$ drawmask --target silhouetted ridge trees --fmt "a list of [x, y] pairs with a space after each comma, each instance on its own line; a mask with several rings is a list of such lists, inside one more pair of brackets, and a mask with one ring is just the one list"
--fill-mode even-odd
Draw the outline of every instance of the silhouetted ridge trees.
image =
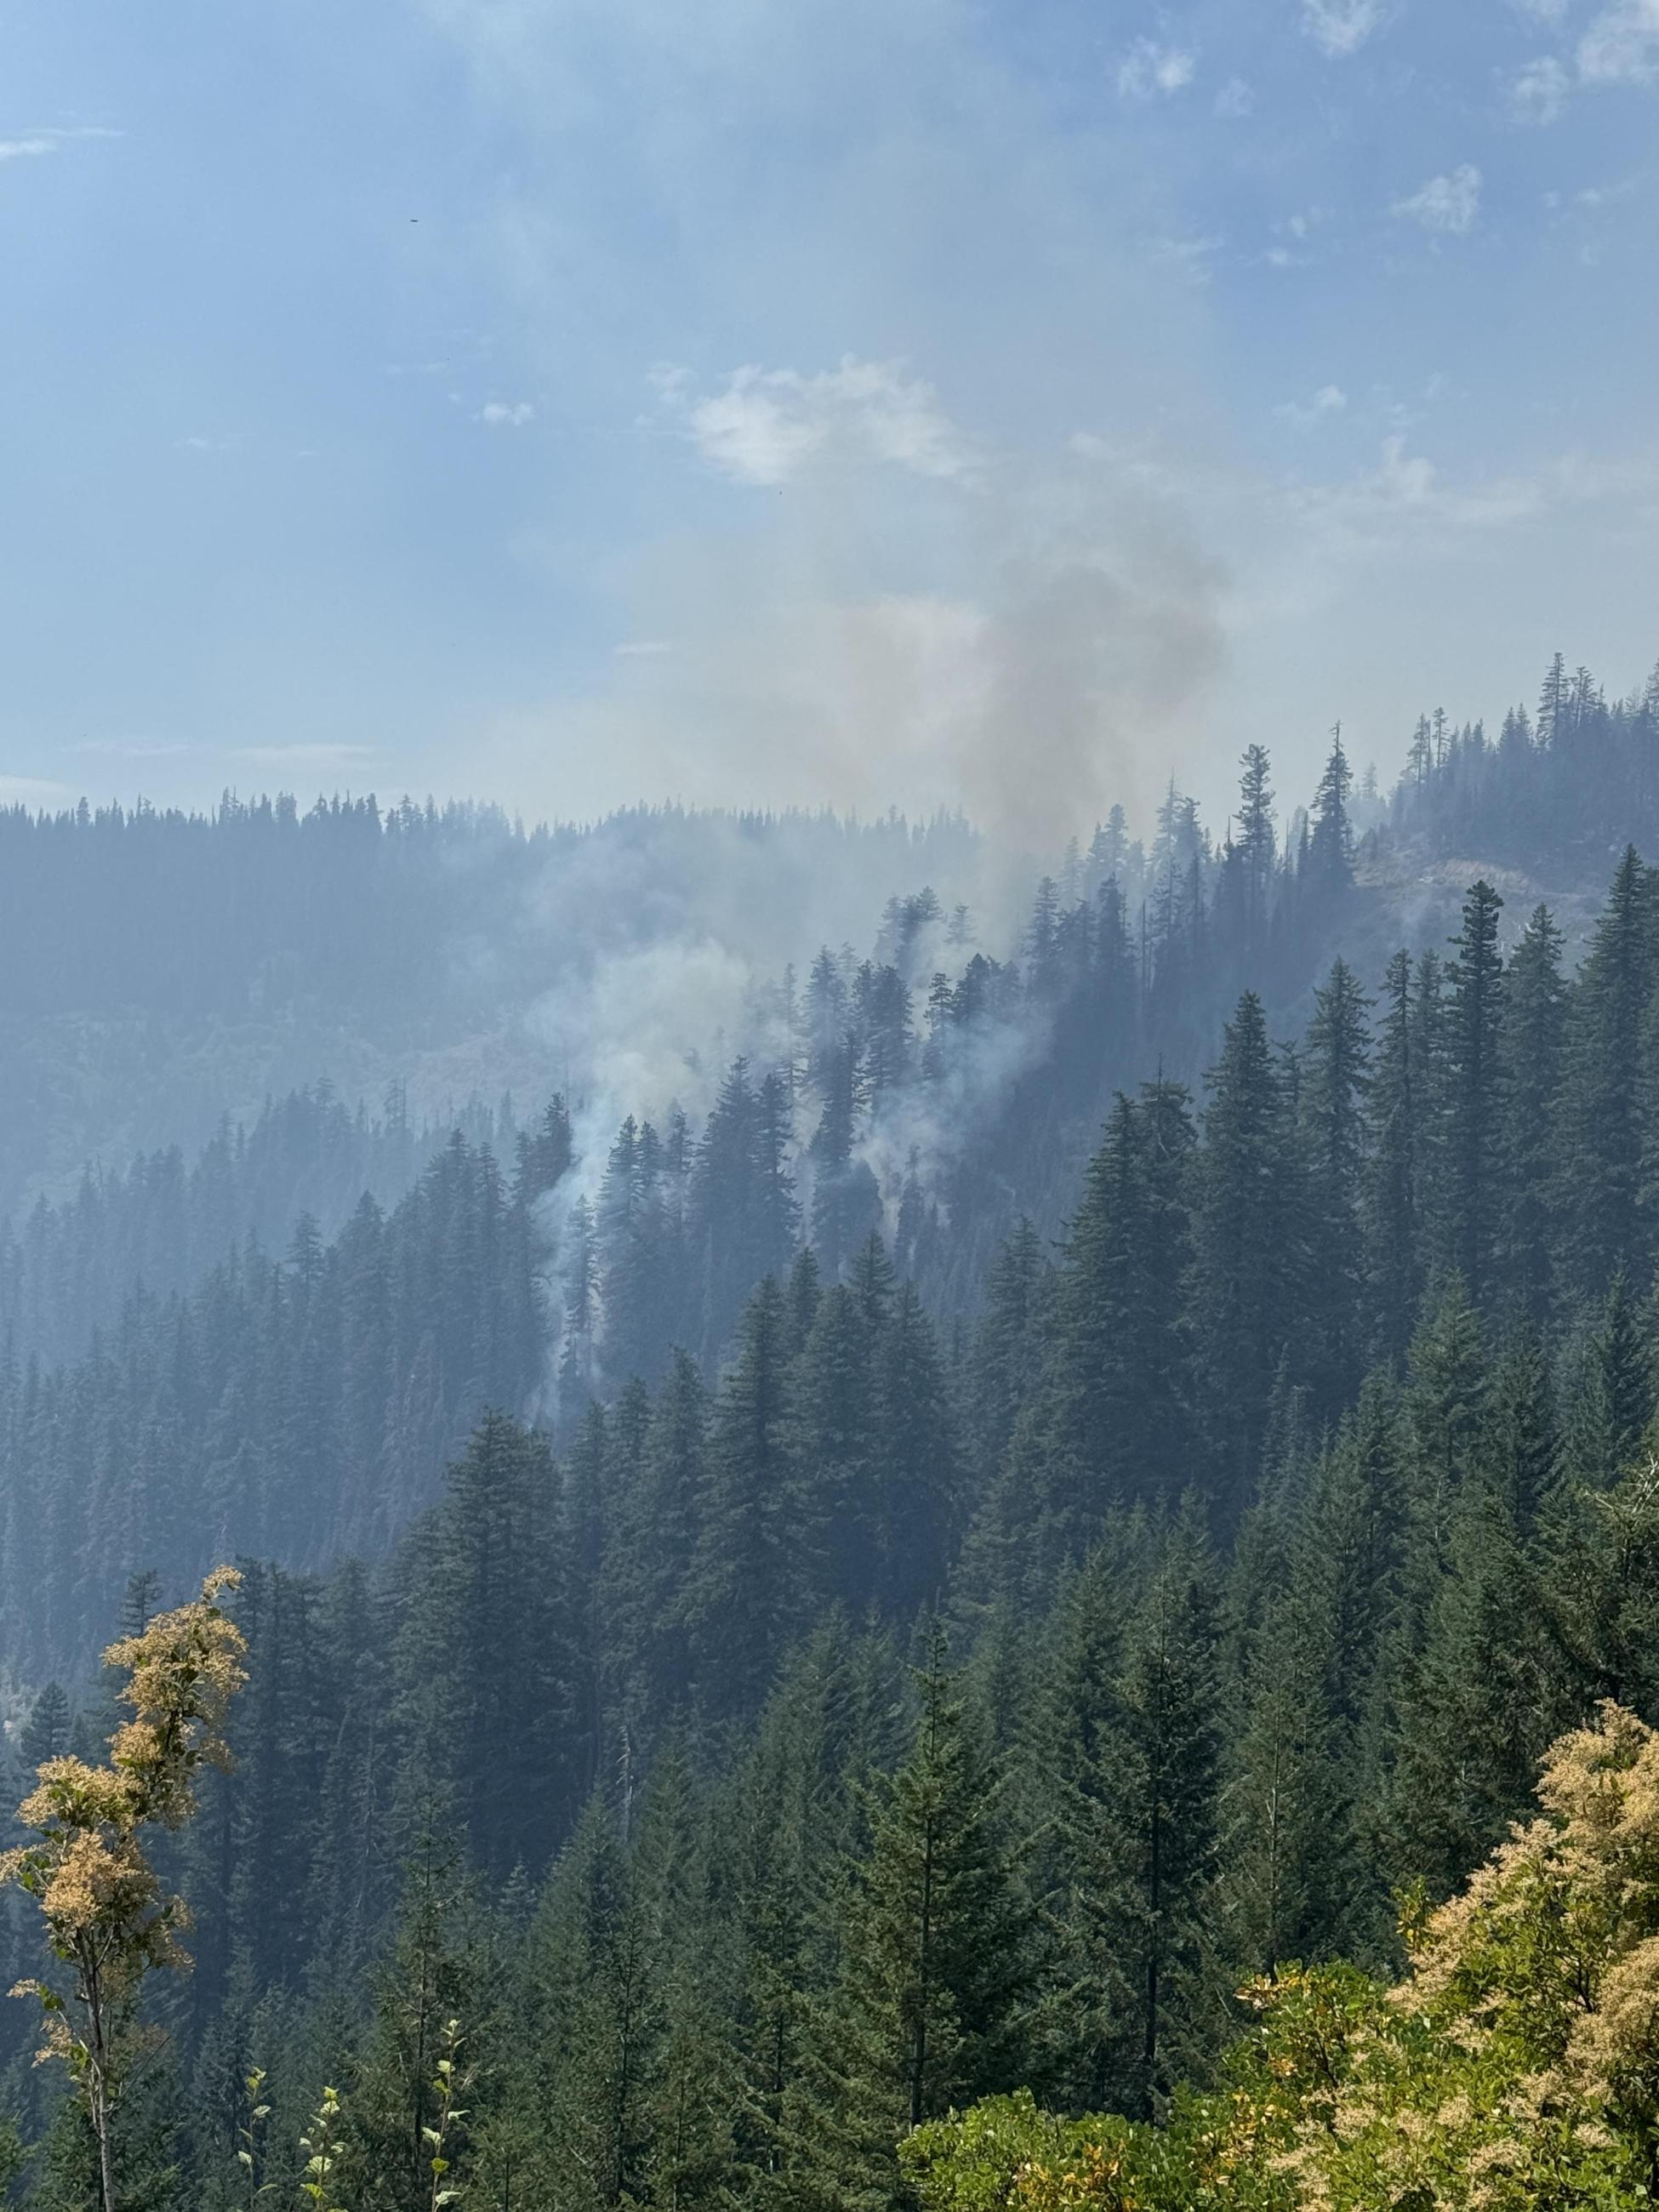
[[[113, 1327], [125, 1301], [138, 1285], [157, 1297], [189, 1290], [249, 1236], [267, 1248], [284, 1249], [303, 1218], [327, 1238], [336, 1235], [365, 1195], [384, 1207], [400, 1200], [439, 1145], [443, 1130], [412, 1126], [402, 1090], [394, 1087], [377, 1116], [346, 1107], [325, 1082], [267, 1103], [252, 1125], [224, 1123], [191, 1162], [177, 1146], [136, 1158], [124, 1170], [86, 1169], [72, 1196], [54, 1203], [40, 1198], [17, 1223], [0, 1224], [0, 1324], [20, 1357], [35, 1353], [48, 1363], [82, 1352], [94, 1330]], [[498, 1109], [474, 1103], [452, 1120], [472, 1143], [511, 1158], [518, 1136], [512, 1101], [506, 1098]]]
[[1659, 842], [1659, 669], [1638, 692], [1609, 702], [1602, 685], [1583, 665], [1571, 670], [1558, 653], [1545, 674], [1535, 713], [1520, 704], [1508, 713], [1495, 737], [1482, 721], [1456, 725], [1442, 712], [1419, 719], [1390, 813], [1396, 832], [1431, 851], [1540, 872], [1561, 882], [1601, 866], [1628, 841], [1651, 851]]

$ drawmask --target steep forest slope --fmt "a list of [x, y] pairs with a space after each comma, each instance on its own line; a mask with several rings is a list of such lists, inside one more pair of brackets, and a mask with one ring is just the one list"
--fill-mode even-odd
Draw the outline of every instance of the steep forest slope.
[[[1218, 848], [1173, 792], [1145, 849], [1116, 818], [1036, 888], [1019, 942], [994, 952], [931, 882], [884, 894], [872, 946], [744, 976], [744, 1033], [708, 1046], [704, 1105], [657, 1105], [644, 1066], [454, 1127], [418, 1169], [405, 1122], [358, 1123], [313, 1093], [299, 1122], [365, 1177], [361, 1198], [235, 1224], [218, 1197], [268, 1136], [86, 1202], [47, 1211], [5, 1254], [15, 1348], [0, 1376], [0, 1634], [17, 1769], [107, 1732], [89, 1656], [219, 1558], [240, 1555], [250, 1685], [232, 1718], [237, 1758], [172, 1852], [195, 1920], [196, 1972], [161, 2001], [167, 2044], [121, 2115], [124, 2186], [133, 2203], [213, 2207], [246, 2202], [249, 2069], [269, 2069], [257, 2178], [292, 2191], [300, 2132], [325, 2081], [344, 2088], [343, 2204], [422, 2206], [439, 2021], [463, 2021], [473, 2075], [455, 2168], [479, 2203], [871, 2207], [912, 2201], [900, 2140], [968, 2100], [1030, 2090], [1055, 2112], [1163, 2119], [1182, 2082], [1210, 2082], [1246, 2022], [1237, 1990], [1299, 1959], [1397, 1969], [1396, 1896], [1448, 1897], [1528, 1806], [1540, 1759], [1604, 1699], [1659, 1721], [1659, 1499], [1651, 1474], [1659, 1133], [1659, 881], [1621, 832], [1641, 825], [1659, 698], [1608, 709], [1578, 686], [1579, 709], [1504, 734], [1428, 730], [1391, 805], [1356, 797], [1339, 741], [1310, 812], [1278, 836], [1263, 753]], [[71, 2205], [88, 2147], [76, 2106], [52, 2106], [20, 2008], [0, 2028], [37, 2205]], [[191, 1236], [155, 1289], [145, 1223], [180, 1214]], [[1583, 902], [1569, 934], [1534, 891], [1553, 880]], [[11, 1918], [9, 1964], [34, 1971], [32, 1931]]]

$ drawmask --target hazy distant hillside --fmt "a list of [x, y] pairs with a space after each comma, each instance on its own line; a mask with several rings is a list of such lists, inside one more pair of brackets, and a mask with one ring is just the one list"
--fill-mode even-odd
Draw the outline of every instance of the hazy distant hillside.
[[[525, 829], [491, 808], [331, 800], [304, 811], [286, 795], [191, 816], [148, 809], [0, 813], [0, 928], [9, 953], [0, 978], [0, 1216], [39, 1191], [66, 1193], [90, 1155], [122, 1166], [140, 1149], [206, 1144], [224, 1113], [251, 1121], [267, 1100], [325, 1079], [353, 1106], [401, 1085], [414, 1118], [445, 1120], [467, 1099], [588, 1094], [620, 1112], [706, 1108], [732, 1052], [767, 1044], [756, 1001], [823, 948], [870, 945], [889, 901], [931, 887], [945, 914], [965, 905], [974, 945], [997, 958], [1018, 957], [1038, 866], [946, 817], [923, 824], [637, 809], [592, 826]], [[1659, 851], [1659, 690], [1610, 705], [1585, 671], [1571, 677], [1558, 659], [1547, 673], [1538, 714], [1511, 710], [1498, 738], [1439, 715], [1420, 722], [1392, 800], [1351, 793], [1360, 895], [1334, 923], [1336, 945], [1370, 973], [1396, 944], [1432, 945], [1454, 927], [1462, 885], [1484, 871], [1505, 891], [1512, 928], [1542, 898], [1577, 941], [1626, 842]], [[1150, 942], [1194, 890], [1213, 897], [1241, 813], [1218, 836], [1173, 788], [1143, 844], [1116, 813], [1093, 848], [1108, 839], [1130, 930]], [[1308, 816], [1282, 793], [1273, 836], [1280, 866], [1294, 870]], [[1051, 862], [1062, 905], [1086, 869], [1076, 847]], [[1293, 1017], [1306, 994], [1268, 986]], [[1200, 1060], [1214, 1042], [1212, 1020], [1193, 1042]]]
[[1006, 902], [996, 860], [959, 820], [855, 825], [823, 816], [753, 817], [639, 809], [593, 827], [525, 830], [491, 809], [320, 802], [306, 814], [283, 796], [197, 817], [149, 810], [0, 814], [0, 930], [9, 951], [0, 984], [0, 1215], [37, 1190], [67, 1191], [89, 1154], [121, 1165], [139, 1149], [206, 1143], [224, 1113], [251, 1121], [268, 1098], [326, 1079], [343, 1099], [377, 1106], [395, 1081], [415, 1119], [445, 1118], [466, 1099], [609, 1081], [614, 1057], [638, 1079], [695, 1087], [695, 1058], [741, 1031], [751, 988], [828, 942], [868, 939], [887, 897], [929, 880], [954, 901]]

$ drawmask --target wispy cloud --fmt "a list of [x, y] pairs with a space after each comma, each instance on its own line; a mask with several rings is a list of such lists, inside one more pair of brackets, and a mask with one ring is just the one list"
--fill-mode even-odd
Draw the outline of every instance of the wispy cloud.
[[1479, 216], [1483, 182], [1481, 172], [1472, 164], [1464, 164], [1449, 173], [1431, 179], [1419, 191], [1393, 203], [1392, 211], [1396, 216], [1417, 222], [1431, 234], [1464, 236], [1472, 230]]
[[1161, 44], [1144, 37], [1133, 45], [1121, 63], [1117, 76], [1117, 88], [1121, 97], [1142, 101], [1173, 94], [1190, 87], [1195, 75], [1196, 61], [1193, 52]]
[[1255, 95], [1251, 85], [1243, 78], [1234, 77], [1220, 88], [1214, 100], [1213, 112], [1221, 119], [1237, 119], [1249, 117], [1255, 112]]
[[69, 128], [32, 129], [14, 137], [0, 137], [0, 162], [52, 155], [66, 144], [79, 141], [112, 139], [125, 135], [118, 130], [100, 126], [79, 126]]
[[[1659, 0], [1614, 0], [1594, 15], [1568, 61], [1555, 54], [1540, 57], [1523, 64], [1510, 82], [1509, 95], [1512, 114], [1522, 123], [1548, 125], [1559, 120], [1573, 93], [1581, 89], [1659, 85]], [[1525, 11], [1553, 24], [1561, 23], [1567, 12], [1566, 6], [1531, 5]]]
[[1150, 240], [1148, 249], [1150, 258], [1181, 270], [1192, 284], [1207, 284], [1211, 280], [1216, 257], [1224, 250], [1227, 241], [1221, 234], [1190, 235], [1164, 235]]
[[1571, 74], [1558, 58], [1547, 55], [1525, 64], [1516, 74], [1510, 87], [1510, 104], [1513, 113], [1522, 122], [1547, 125], [1559, 119], [1574, 84]]
[[507, 403], [491, 400], [480, 410], [476, 419], [487, 427], [493, 428], [519, 428], [528, 425], [534, 418], [534, 405], [527, 402]]
[[1384, 11], [1380, 0], [1302, 0], [1302, 25], [1305, 34], [1325, 53], [1337, 58], [1357, 53], [1382, 24]]
[[1335, 383], [1328, 383], [1317, 390], [1308, 403], [1287, 402], [1274, 410], [1278, 416], [1299, 428], [1310, 427], [1346, 412], [1349, 402], [1346, 392]]
[[673, 649], [668, 641], [660, 640], [639, 640], [622, 642], [612, 647], [614, 656], [620, 659], [657, 659], [667, 654]]
[[1304, 488], [1291, 495], [1292, 503], [1309, 520], [1362, 540], [1395, 536], [1403, 529], [1431, 531], [1436, 534], [1490, 532], [1536, 519], [1548, 507], [1552, 488], [1540, 474], [1506, 476], [1462, 484], [1448, 482], [1439, 467], [1425, 454], [1412, 452], [1404, 434], [1385, 440], [1378, 463], [1346, 483]]
[[1595, 18], [1580, 42], [1577, 57], [1581, 77], [1590, 85], [1649, 84], [1659, 82], [1659, 0], [1616, 0]]
[[975, 459], [970, 442], [943, 410], [933, 386], [908, 375], [902, 362], [863, 361], [848, 356], [836, 369], [811, 374], [748, 365], [730, 373], [722, 391], [699, 399], [691, 396], [683, 372], [659, 372], [656, 380], [668, 409], [683, 416], [686, 429], [702, 457], [735, 481], [761, 487], [781, 487], [815, 463], [835, 459], [875, 461], [938, 480], [962, 480], [972, 475]]

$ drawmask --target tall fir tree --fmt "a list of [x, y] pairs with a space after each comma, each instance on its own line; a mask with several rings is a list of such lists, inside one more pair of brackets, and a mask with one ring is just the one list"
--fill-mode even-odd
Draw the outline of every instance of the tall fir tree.
[[1494, 1286], [1500, 1225], [1504, 1218], [1503, 1157], [1502, 1025], [1505, 996], [1498, 927], [1503, 902], [1489, 884], [1478, 880], [1467, 896], [1455, 958], [1448, 972], [1445, 1168], [1443, 1190], [1447, 1210], [1447, 1262], [1459, 1273], [1476, 1308], [1486, 1309]]

